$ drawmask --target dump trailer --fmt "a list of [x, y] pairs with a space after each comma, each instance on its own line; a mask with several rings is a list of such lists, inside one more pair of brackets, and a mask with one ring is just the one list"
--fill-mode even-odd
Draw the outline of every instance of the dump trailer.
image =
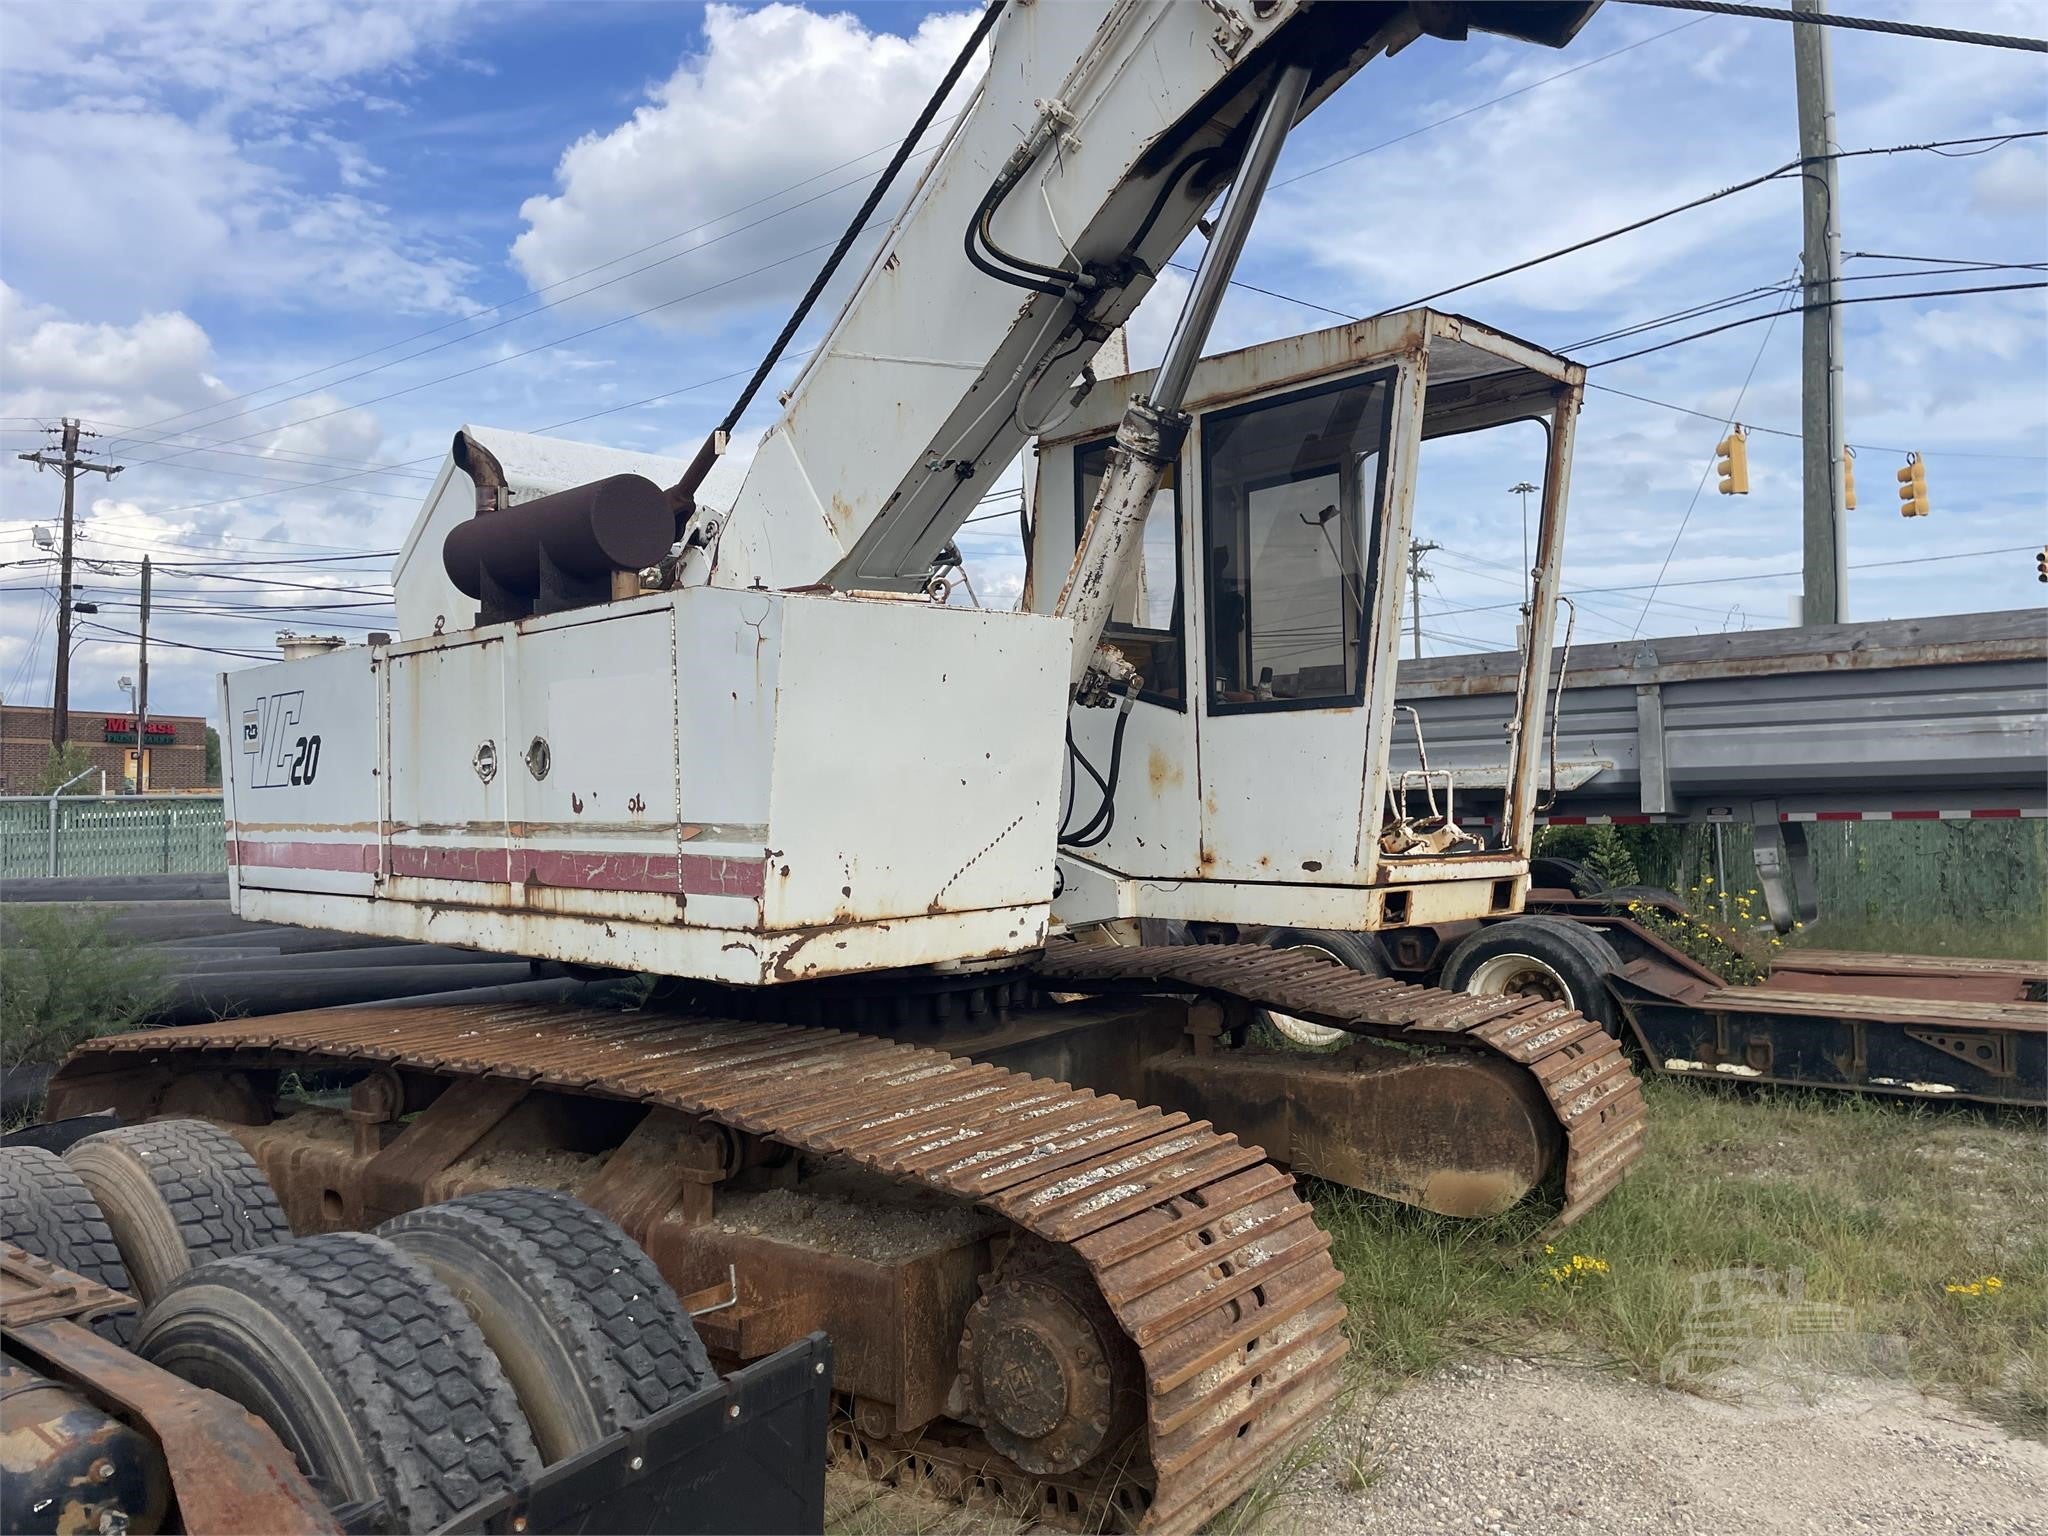
[[[224, 678], [231, 899], [243, 918], [526, 957], [584, 973], [659, 977], [638, 1012], [548, 1004], [329, 1009], [116, 1037], [81, 1048], [51, 1081], [51, 1113], [212, 1125], [246, 1151], [301, 1241], [327, 1241], [512, 1187], [570, 1195], [617, 1224], [686, 1298], [713, 1359], [744, 1365], [822, 1330], [833, 1340], [834, 1448], [849, 1464], [957, 1494], [990, 1493], [1060, 1522], [1192, 1532], [1259, 1480], [1342, 1389], [1342, 1282], [1293, 1174], [1305, 1171], [1459, 1216], [1545, 1200], [1555, 1227], [1611, 1190], [1643, 1143], [1643, 1099], [1615, 1039], [1554, 1000], [1445, 994], [1281, 947], [1127, 944], [1133, 921], [1233, 917], [1278, 927], [1376, 927], [1516, 912], [1525, 898], [1580, 366], [1476, 323], [1424, 310], [1382, 317], [1231, 389], [1238, 415], [1204, 414], [1203, 343], [1288, 132], [1356, 72], [1398, 90], [1404, 48], [1481, 32], [1563, 47], [1595, 8], [1589, 3], [993, 3], [775, 346], [697, 456], [683, 466], [468, 427], [458, 433], [394, 569], [401, 636]], [[1428, 783], [1390, 771], [1399, 618], [1417, 458], [1425, 435], [1536, 419], [1548, 441], [1513, 769], [1500, 824], [1472, 833], [1426, 809]], [[955, 534], [1027, 443], [1090, 411], [1105, 441], [1073, 463], [1078, 508], [1014, 613], [950, 606]], [[969, 71], [980, 75], [727, 499], [706, 490], [733, 428], [905, 159]], [[1105, 387], [1089, 364], [1199, 222], [1208, 238], [1161, 365], [1140, 390]], [[1156, 625], [1161, 545], [1187, 570], [1221, 574], [1232, 642], [1207, 655]], [[1274, 1011], [1318, 1019], [1350, 1042], [1321, 1057], [1260, 1051], [1255, 1024]], [[1230, 532], [1182, 559], [1175, 487], [1220, 487]], [[1332, 756], [1357, 768], [1347, 792], [1294, 796]]]

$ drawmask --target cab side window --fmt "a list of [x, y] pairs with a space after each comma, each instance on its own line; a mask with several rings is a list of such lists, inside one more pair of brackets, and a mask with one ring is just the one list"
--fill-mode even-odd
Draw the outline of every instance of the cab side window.
[[[1175, 471], [1169, 466], [1142, 524], [1142, 557], [1133, 564], [1114, 601], [1104, 635], [1137, 669], [1143, 678], [1141, 698], [1184, 709], [1184, 677], [1182, 597], [1179, 563], [1179, 502]], [[1075, 534], [1077, 547], [1105, 473], [1112, 439], [1076, 447], [1074, 458], [1076, 479]]]
[[1363, 697], [1364, 651], [1375, 590], [1384, 449], [1390, 427], [1393, 375], [1383, 371], [1203, 418], [1206, 585], [1211, 712], [1359, 704]]

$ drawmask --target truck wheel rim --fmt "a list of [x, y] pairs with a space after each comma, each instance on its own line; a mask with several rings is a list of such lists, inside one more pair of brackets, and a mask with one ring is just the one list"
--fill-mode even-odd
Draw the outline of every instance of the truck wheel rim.
[[1465, 983], [1464, 989], [1468, 994], [1490, 996], [1522, 996], [1549, 1000], [1577, 1007], [1571, 989], [1559, 972], [1547, 963], [1533, 955], [1510, 953], [1494, 956], [1480, 963]]
[[[1269, 1009], [1265, 1012], [1267, 1019], [1278, 1032], [1294, 1044], [1311, 1049], [1323, 1050], [1349, 1038], [1348, 1032]], [[1287, 953], [1317, 955], [1342, 963], [1342, 958], [1326, 948], [1318, 945], [1298, 945], [1288, 947]]]

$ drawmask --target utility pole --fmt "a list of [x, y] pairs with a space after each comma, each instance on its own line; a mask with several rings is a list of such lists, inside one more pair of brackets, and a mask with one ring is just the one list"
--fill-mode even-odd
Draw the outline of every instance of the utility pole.
[[141, 568], [140, 605], [140, 651], [137, 682], [136, 731], [136, 792], [139, 796], [146, 790], [147, 738], [149, 715], [149, 670], [148, 647], [152, 576], [151, 557], [145, 553]]
[[[1807, 625], [1842, 623], [1847, 613], [1847, 527], [1843, 477], [1842, 322], [1838, 301], [1841, 272], [1841, 212], [1828, 28], [1815, 22], [1792, 25], [1800, 150], [1803, 166], [1802, 421], [1803, 457], [1803, 623]], [[1825, 0], [1791, 0], [1793, 11], [1816, 15], [1825, 12]]]
[[1411, 602], [1411, 650], [1413, 658], [1419, 660], [1422, 656], [1421, 642], [1420, 584], [1428, 575], [1422, 564], [1423, 556], [1442, 548], [1437, 543], [1425, 541], [1410, 544], [1408, 554], [1408, 574]]
[[16, 455], [21, 460], [34, 463], [40, 468], [58, 468], [64, 479], [57, 624], [58, 628], [52, 708], [51, 737], [53, 747], [60, 749], [68, 742], [68, 721], [72, 604], [72, 575], [74, 532], [74, 484], [79, 473], [100, 472], [112, 479], [124, 466], [95, 464], [79, 457], [79, 437], [100, 435], [81, 431], [77, 418], [63, 418], [60, 437], [61, 457], [53, 457], [48, 449]]

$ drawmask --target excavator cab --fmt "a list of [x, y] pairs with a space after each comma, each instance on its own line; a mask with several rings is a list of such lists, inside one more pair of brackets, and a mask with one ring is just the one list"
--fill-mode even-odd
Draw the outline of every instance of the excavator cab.
[[[1187, 405], [1194, 425], [1144, 519], [1141, 559], [1131, 561], [1104, 635], [1139, 676], [1113, 705], [1072, 710], [1057, 916], [1072, 925], [1134, 917], [1356, 930], [1456, 921], [1520, 908], [1543, 757], [1546, 686], [1573, 430], [1584, 384], [1580, 366], [1467, 319], [1419, 309], [1207, 358], [1195, 368]], [[1431, 765], [1414, 716], [1394, 700], [1417, 494], [1436, 505], [1475, 457], [1540, 487], [1508, 768], [1483, 784]], [[1049, 610], [1055, 592], [1042, 573], [1064, 571], [1094, 502], [1118, 419], [1152, 378], [1142, 373], [1105, 381], [1038, 448], [1030, 605]], [[1518, 547], [1510, 522], [1501, 520], [1499, 550]]]

